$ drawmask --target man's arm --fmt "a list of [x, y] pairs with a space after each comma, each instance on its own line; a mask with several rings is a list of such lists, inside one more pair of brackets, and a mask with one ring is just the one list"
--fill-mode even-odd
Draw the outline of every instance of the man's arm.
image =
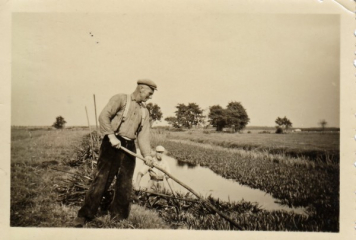
[[143, 122], [141, 131], [138, 133], [138, 137], [137, 137], [139, 148], [140, 146], [141, 153], [145, 158], [149, 156], [150, 156], [151, 152], [150, 142], [149, 135], [150, 128], [149, 123], [149, 114], [147, 109], [145, 109], [146, 113], [146, 116], [144, 122]]
[[137, 175], [136, 181], [134, 187], [135, 190], [139, 190], [140, 188], [140, 183], [143, 175], [140, 171]]
[[112, 129], [111, 125], [111, 121], [112, 119], [117, 113], [119, 111], [124, 107], [125, 103], [125, 99], [126, 99], [124, 94], [117, 94], [112, 97], [104, 108], [101, 112], [99, 116], [100, 129], [102, 136], [108, 135], [110, 134], [114, 134], [114, 130], [116, 130], [117, 129]]
[[142, 178], [148, 171], [148, 167], [144, 165], [137, 174], [137, 175], [134, 187], [135, 190], [139, 190], [140, 186], [140, 183]]

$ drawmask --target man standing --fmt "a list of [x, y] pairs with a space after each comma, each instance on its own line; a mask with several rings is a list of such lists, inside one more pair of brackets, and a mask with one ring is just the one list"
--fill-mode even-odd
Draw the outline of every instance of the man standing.
[[[137, 190], [141, 187], [140, 186], [141, 179], [145, 174], [149, 173], [150, 180], [149, 180], [147, 188], [155, 190], [156, 189], [162, 189], [164, 188], [163, 183], [164, 177], [171, 188], [172, 186], [171, 182], [168, 183], [168, 181], [172, 181], [164, 173], [157, 169], [144, 165], [142, 167], [137, 174], [137, 176], [134, 188]], [[156, 155], [153, 161], [155, 165], [166, 171], [168, 173], [170, 173], [170, 169], [168, 163], [163, 158], [163, 154], [165, 150], [163, 146], [157, 146], [156, 149]]]
[[120, 149], [122, 146], [136, 153], [135, 140], [136, 138], [142, 154], [145, 158], [147, 165], [152, 166], [152, 158], [150, 155], [151, 150], [149, 138], [149, 120], [148, 111], [143, 104], [151, 98], [157, 86], [153, 81], [145, 79], [143, 80], [138, 80], [136, 89], [131, 95], [119, 94], [112, 97], [102, 111], [99, 117], [100, 129], [103, 138], [98, 159], [97, 166], [98, 171], [91, 185], [86, 194], [84, 204], [78, 213], [78, 216], [74, 222], [75, 227], [83, 227], [86, 221], [92, 220], [95, 216], [97, 212], [104, 194], [108, 189], [116, 175], [115, 193], [109, 208], [111, 218], [119, 220], [128, 218], [130, 212], [132, 187], [132, 179], [136, 161], [135, 157], [132, 156]]

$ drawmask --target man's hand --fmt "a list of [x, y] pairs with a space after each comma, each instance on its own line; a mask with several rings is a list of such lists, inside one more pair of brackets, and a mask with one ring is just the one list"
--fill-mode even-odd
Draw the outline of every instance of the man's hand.
[[138, 184], [134, 184], [133, 187], [133, 188], [135, 191], [139, 191], [140, 190], [140, 186]]
[[118, 149], [120, 149], [121, 145], [121, 143], [116, 137], [114, 134], [109, 134], [108, 137], [110, 142], [113, 148], [114, 147]]
[[153, 158], [150, 156], [146, 156], [145, 159], [145, 164], [149, 166], [149, 167], [153, 167]]

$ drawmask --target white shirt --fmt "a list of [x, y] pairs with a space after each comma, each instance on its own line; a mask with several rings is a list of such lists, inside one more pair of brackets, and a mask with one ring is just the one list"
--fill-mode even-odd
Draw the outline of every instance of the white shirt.
[[[141, 169], [140, 168], [139, 173], [142, 173], [144, 176], [148, 171], [150, 174], [150, 176], [154, 174], [158, 177], [163, 178], [165, 174], [156, 168], [150, 168], [149, 166], [145, 165], [143, 165]], [[154, 164], [161, 168], [167, 172], [170, 173], [170, 169], [168, 164], [167, 161], [166, 162], [164, 158], [162, 155], [162, 159], [160, 161], [155, 157], [153, 158]]]

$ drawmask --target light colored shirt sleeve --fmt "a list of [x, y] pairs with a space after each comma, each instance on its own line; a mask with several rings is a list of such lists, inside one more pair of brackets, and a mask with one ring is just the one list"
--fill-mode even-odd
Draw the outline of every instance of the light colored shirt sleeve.
[[148, 172], [149, 168], [149, 166], [145, 165], [144, 165], [140, 168], [139, 173], [142, 173], [140, 174], [144, 175]]
[[109, 134], [113, 134], [115, 130], [113, 129], [112, 128], [111, 121], [115, 116], [125, 105], [126, 100], [126, 96], [123, 94], [117, 94], [112, 97], [102, 111], [99, 116], [100, 130], [101, 134], [104, 136]]
[[164, 170], [168, 173], [170, 174], [171, 172], [170, 173], [170, 168], [168, 163], [169, 162], [165, 161], [165, 166]]
[[137, 140], [141, 151], [141, 153], [144, 157], [149, 156], [150, 156], [151, 150], [149, 135], [150, 133], [149, 114], [149, 113], [146, 107], [145, 112], [146, 110], [146, 116], [144, 121], [142, 127], [141, 131], [138, 134]]

